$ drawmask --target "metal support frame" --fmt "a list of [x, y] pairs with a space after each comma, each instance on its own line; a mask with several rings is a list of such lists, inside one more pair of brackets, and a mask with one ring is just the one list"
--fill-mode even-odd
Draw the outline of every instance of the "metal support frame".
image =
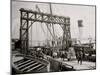
[[33, 25], [34, 22], [39, 22], [49, 24], [47, 25], [54, 24], [52, 25], [57, 24], [58, 24], [62, 27], [63, 31], [63, 49], [67, 48], [69, 45], [68, 46], [68, 41], [71, 37], [70, 32], [70, 19], [68, 16], [67, 18], [62, 16], [53, 15], [45, 13], [38, 12], [30, 10], [27, 10], [23, 8], [21, 8], [20, 11], [20, 33], [21, 47], [22, 53], [24, 53], [26, 55], [29, 48], [28, 44], [29, 46], [28, 40], [29, 42], [29, 36], [28, 38], [29, 33], [28, 32], [29, 28]]
[[[63, 30], [63, 36], [62, 45], [62, 49], [65, 50], [65, 49], [68, 50], [69, 45], [70, 47], [71, 40], [70, 27], [70, 18], [67, 18], [63, 21], [67, 24], [65, 24], [62, 26], [61, 26]], [[67, 22], [66, 23], [66, 21], [67, 21]]]

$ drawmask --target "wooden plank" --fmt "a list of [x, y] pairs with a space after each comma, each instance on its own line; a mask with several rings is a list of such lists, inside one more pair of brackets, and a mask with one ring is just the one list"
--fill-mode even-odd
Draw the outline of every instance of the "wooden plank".
[[22, 65], [31, 61], [32, 60], [28, 60], [24, 62], [17, 65], [18, 67]]
[[33, 66], [37, 65], [38, 63], [37, 62], [33, 64], [26, 67], [21, 70], [22, 71], [24, 71]]
[[26, 71], [29, 72], [39, 67], [40, 66], [42, 66], [42, 64], [40, 64]]
[[43, 66], [39, 68], [36, 70], [38, 71], [46, 67], [47, 66]]
[[35, 62], [36, 61], [32, 61], [30, 62], [18, 67], [20, 69], [31, 64]]

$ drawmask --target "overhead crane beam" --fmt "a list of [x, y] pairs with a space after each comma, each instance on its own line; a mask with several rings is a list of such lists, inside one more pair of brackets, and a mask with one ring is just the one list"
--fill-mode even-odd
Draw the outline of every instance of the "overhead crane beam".
[[33, 21], [43, 22], [47, 23], [60, 24], [67, 24], [63, 21], [67, 19], [66, 17], [54, 15], [49, 14], [35, 11], [29, 10], [28, 10], [21, 8], [20, 11], [22, 11], [23, 14], [27, 14], [23, 12], [27, 12], [29, 15], [33, 15], [35, 17], [28, 17], [28, 18], [25, 16], [24, 15], [20, 17], [24, 20]]

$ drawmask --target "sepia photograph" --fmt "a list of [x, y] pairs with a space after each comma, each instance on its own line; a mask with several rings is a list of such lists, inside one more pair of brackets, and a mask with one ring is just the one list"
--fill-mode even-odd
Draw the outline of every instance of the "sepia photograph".
[[21, 74], [29, 74], [40, 73], [59, 72], [76, 71], [89, 70], [95, 70], [96, 68], [96, 6], [94, 5], [86, 5], [76, 4], [62, 3], [44, 2], [32, 1], [12, 0], [11, 3], [11, 69], [12, 75]]

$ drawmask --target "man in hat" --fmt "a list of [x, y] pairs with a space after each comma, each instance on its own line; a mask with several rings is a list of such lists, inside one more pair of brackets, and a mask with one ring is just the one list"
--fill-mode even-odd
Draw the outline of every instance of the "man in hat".
[[77, 54], [78, 63], [79, 65], [79, 61], [81, 66], [82, 65], [83, 55], [82, 49], [80, 49], [80, 50]]

